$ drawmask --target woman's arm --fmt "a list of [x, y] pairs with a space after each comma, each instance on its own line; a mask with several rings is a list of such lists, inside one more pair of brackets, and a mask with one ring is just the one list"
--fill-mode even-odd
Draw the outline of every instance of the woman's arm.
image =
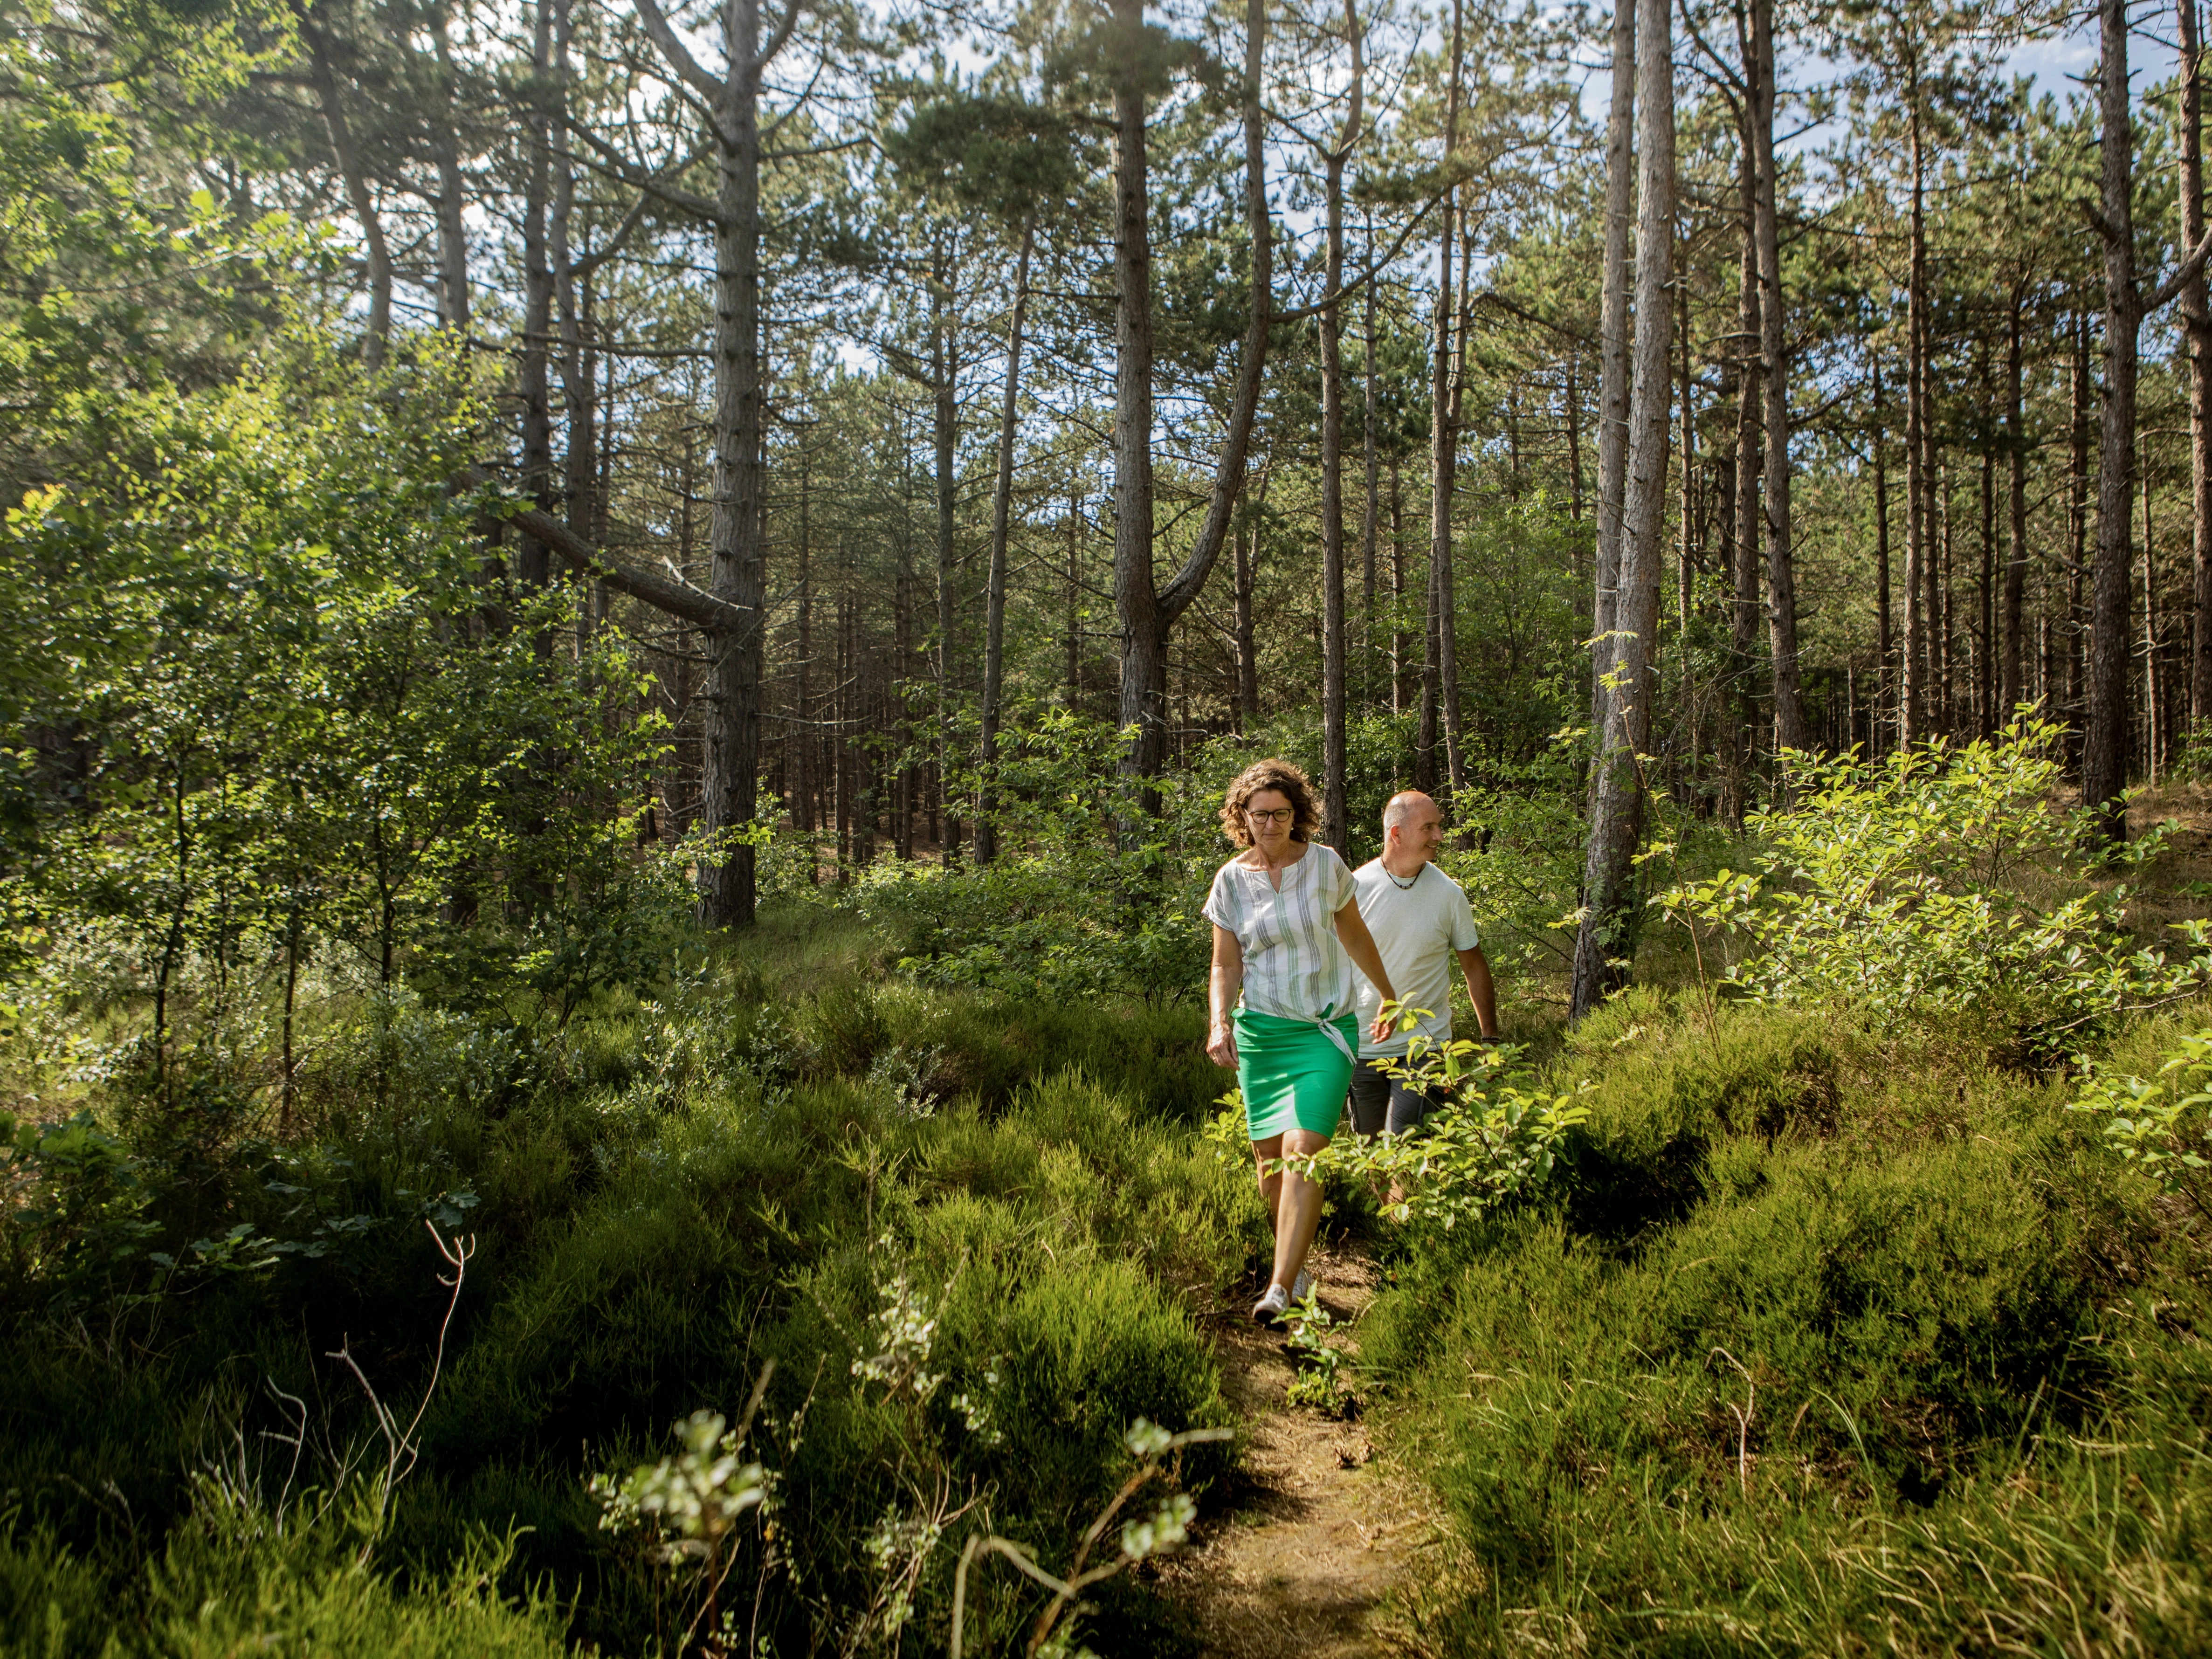
[[1209, 979], [1210, 1014], [1206, 1052], [1218, 1066], [1232, 1069], [1238, 1060], [1231, 1016], [1241, 994], [1243, 963], [1241, 946], [1235, 933], [1216, 924], [1213, 928], [1213, 948]]
[[1372, 1040], [1380, 1042], [1390, 1036], [1397, 1016], [1396, 995], [1355, 899], [1346, 902], [1334, 916], [1339, 939], [1358, 969], [1380, 993], [1382, 1003], [1370, 1030]]

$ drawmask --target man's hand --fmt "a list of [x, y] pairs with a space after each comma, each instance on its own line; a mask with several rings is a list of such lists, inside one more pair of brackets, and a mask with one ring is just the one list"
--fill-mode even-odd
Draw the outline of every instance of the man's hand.
[[1233, 1070], [1238, 1062], [1233, 1026], [1228, 1018], [1214, 1021], [1210, 1029], [1206, 1047], [1208, 1055], [1217, 1066]]

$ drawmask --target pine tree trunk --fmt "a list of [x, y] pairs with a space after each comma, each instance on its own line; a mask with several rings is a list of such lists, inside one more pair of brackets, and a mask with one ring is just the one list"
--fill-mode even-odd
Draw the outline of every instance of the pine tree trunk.
[[[1164, 642], [1152, 567], [1153, 500], [1152, 453], [1154, 356], [1146, 90], [1133, 76], [1115, 82], [1114, 91], [1115, 158], [1115, 404], [1114, 426], [1114, 567], [1116, 609], [1121, 631], [1119, 726], [1135, 738], [1127, 764], [1140, 777], [1157, 775], [1164, 753]], [[1113, 21], [1133, 52], [1143, 27], [1143, 0], [1114, 0]]]
[[592, 537], [596, 450], [593, 366], [586, 361], [584, 307], [589, 306], [587, 285], [580, 305], [580, 283], [590, 283], [589, 270], [580, 273], [573, 243], [574, 198], [574, 168], [567, 155], [570, 143], [567, 118], [572, 31], [572, 0], [551, 0], [553, 97], [556, 100], [550, 120], [549, 161], [552, 170], [552, 191], [548, 230], [554, 300], [556, 304], [566, 446], [563, 483], [564, 517], [580, 534]]
[[[1437, 714], [1455, 703], [1450, 652], [1454, 630], [1451, 610], [1452, 507], [1456, 459], [1454, 383], [1455, 290], [1453, 264], [1457, 228], [1457, 190], [1447, 190], [1440, 205], [1441, 229], [1438, 240], [1438, 280], [1434, 317], [1434, 358], [1432, 365], [1431, 495], [1426, 642], [1423, 677], [1422, 750], [1427, 779], [1420, 787], [1430, 792], [1436, 787], [1434, 749]], [[1454, 0], [1444, 144], [1448, 161], [1456, 150], [1462, 32], [1462, 0]], [[1460, 781], [1449, 712], [1445, 713], [1447, 769], [1455, 787]]]
[[1875, 497], [1876, 614], [1877, 662], [1873, 713], [1869, 726], [1869, 751], [1879, 755], [1884, 748], [1881, 738], [1881, 715], [1890, 687], [1893, 652], [1890, 522], [1886, 453], [1886, 423], [1881, 361], [1878, 352], [1873, 358], [1871, 377], [1873, 410], [1870, 438]]
[[437, 62], [440, 106], [429, 123], [431, 145], [440, 184], [436, 208], [441, 324], [466, 335], [470, 331], [471, 306], [465, 216], [465, 202], [453, 120], [453, 68], [448, 39], [446, 5], [434, 3], [427, 11]]
[[[727, 0], [723, 15], [730, 73], [716, 117], [725, 136], [718, 149], [714, 307], [714, 457], [710, 529], [711, 591], [745, 617], [727, 638], [717, 639], [702, 769], [703, 826], [709, 834], [742, 830], [755, 817], [759, 752], [765, 564], [762, 514], [763, 410], [759, 309], [758, 0]], [[752, 924], [756, 901], [754, 848], [740, 843], [702, 870], [702, 918], [709, 927], [743, 927]]]
[[1393, 715], [1403, 715], [1407, 701], [1407, 677], [1411, 638], [1405, 626], [1406, 577], [1401, 482], [1398, 460], [1395, 453], [1389, 462], [1390, 489], [1390, 523], [1389, 570], [1392, 617], [1390, 640], [1391, 707]]
[[1346, 0], [1346, 25], [1352, 58], [1345, 124], [1337, 145], [1324, 155], [1326, 231], [1324, 286], [1329, 299], [1319, 316], [1322, 399], [1321, 446], [1323, 619], [1323, 796], [1321, 840], [1341, 854], [1346, 848], [1346, 710], [1347, 658], [1342, 482], [1343, 400], [1340, 289], [1343, 273], [1343, 169], [1360, 131], [1364, 77], [1358, 21], [1352, 0]]
[[346, 191], [349, 204], [362, 230], [369, 311], [363, 347], [364, 365], [373, 372], [384, 365], [390, 335], [392, 273], [388, 246], [328, 58], [326, 44], [319, 30], [303, 20], [299, 29], [309, 50], [309, 67], [334, 160]]
[[1754, 211], [1760, 318], [1761, 379], [1764, 395], [1765, 457], [1764, 501], [1770, 654], [1776, 744], [1782, 749], [1803, 749], [1808, 742], [1801, 702], [1790, 510], [1790, 433], [1784, 315], [1779, 264], [1778, 186], [1773, 130], [1776, 95], [1772, 0], [1751, 0], [1752, 60], [1747, 100], [1752, 112], [1755, 179]]
[[801, 505], [795, 586], [796, 628], [794, 674], [794, 738], [791, 745], [790, 790], [794, 828], [810, 836], [817, 821], [811, 791], [813, 768], [811, 763], [814, 736], [810, 688], [812, 645], [812, 597], [809, 500], [811, 493], [811, 453], [802, 441], [799, 452]]
[[1613, 668], [1613, 632], [1626, 479], [1630, 390], [1630, 284], [1635, 198], [1632, 150], [1636, 74], [1636, 0], [1617, 0], [1611, 28], [1612, 85], [1607, 136], [1607, 198], [1600, 325], [1600, 413], [1596, 540], [1592, 632], [1591, 728], [1594, 736], [1602, 724], [1607, 697], [1602, 682]]
[[[2179, 295], [2188, 368], [2192, 495], [2192, 609], [2189, 708], [2192, 720], [2212, 720], [2212, 310], [2206, 278], [2201, 269]], [[2192, 247], [2203, 238], [2205, 219], [2203, 171], [2201, 46], [2197, 0], [2177, 0], [2179, 42], [2180, 193], [2184, 248]]]
[[2100, 834], [2108, 842], [2121, 842], [2127, 834], [2124, 801], [2131, 735], [2129, 678], [2133, 495], [2139, 323], [2132, 217], [2132, 133], [2127, 69], [2127, 17], [2124, 0], [2100, 0], [2100, 209], [2103, 219], [2106, 306], [2106, 368], [2099, 462], [2097, 542], [2094, 565], [2087, 707], [2082, 754], [2082, 801], [2097, 811]]
[[1072, 709], [1079, 707], [1081, 686], [1081, 599], [1079, 543], [1081, 523], [1079, 498], [1071, 486], [1067, 517], [1067, 556], [1064, 605], [1064, 677], [1066, 705]]
[[1926, 471], [1928, 295], [1924, 216], [1924, 163], [1920, 88], [1914, 58], [1908, 112], [1911, 186], [1909, 232], [1906, 448], [1907, 539], [1904, 580], [1905, 597], [1899, 708], [1899, 745], [1909, 749], [1923, 738], [1926, 653], [1921, 611], [1921, 597], [1928, 561], [1928, 501]]
[[2007, 442], [2008, 469], [2009, 547], [2004, 571], [2001, 618], [2002, 641], [1999, 703], [1995, 721], [2002, 727], [2027, 696], [2023, 678], [2023, 611], [2028, 558], [2027, 525], [2027, 449], [2024, 424], [2022, 328], [2026, 295], [2015, 289], [2010, 311], [2007, 362]]
[[1644, 794], [1637, 757], [1648, 744], [1656, 684], [1653, 671], [1669, 459], [1673, 256], [1675, 201], [1671, 7], [1646, 3], [1638, 19], [1638, 212], [1629, 471], [1625, 500], [1616, 618], [1620, 643], [1598, 749], [1596, 786], [1587, 845], [1583, 885], [1583, 919], [1576, 945], [1571, 998], [1572, 1017], [1586, 1015], [1622, 980], [1633, 955], [1637, 901], [1632, 890], [1633, 856], [1641, 834]]
[[[549, 362], [554, 278], [547, 257], [550, 148], [549, 125], [542, 110], [534, 110], [528, 118], [529, 155], [526, 180], [522, 251], [525, 299], [520, 368], [523, 490], [541, 511], [554, 512]], [[543, 588], [550, 580], [550, 559], [544, 544], [525, 535], [520, 541], [517, 574], [526, 588]], [[551, 72], [551, 18], [550, 7], [535, 8], [532, 44], [534, 74], [542, 80]], [[540, 657], [550, 655], [551, 637], [542, 630], [535, 639]], [[445, 59], [441, 27], [441, 62]]]
[[1733, 503], [1734, 520], [1730, 648], [1737, 713], [1727, 817], [1740, 830], [1748, 807], [1758, 751], [1757, 641], [1759, 605], [1759, 479], [1763, 453], [1759, 424], [1763, 399], [1758, 342], [1760, 338], [1755, 212], [1756, 180], [1749, 133], [1740, 133], [1739, 210], [1739, 289], [1735, 347], [1740, 362]]
[[2070, 388], [2069, 522], [2069, 606], [2065, 628], [2067, 718], [2074, 726], [2073, 741], [2074, 760], [2078, 768], [2083, 695], [2083, 578], [2087, 567], [2089, 403], [2088, 315], [2085, 310], [2076, 314]]
[[[1378, 592], [1379, 463], [1376, 427], [1379, 417], [1376, 348], [1376, 293], [1380, 283], [1371, 279], [1364, 284], [1364, 404], [1363, 425], [1364, 489], [1362, 536], [1364, 564], [1363, 581], [1364, 693], [1370, 709], [1376, 702], [1373, 672], [1378, 648], [1375, 612]], [[1371, 266], [1375, 255], [1371, 210], [1366, 217], [1366, 260]]]
[[1255, 629], [1253, 609], [1256, 523], [1248, 522], [1233, 532], [1232, 609], [1237, 680], [1237, 730], [1240, 735], [1249, 732], [1258, 720], [1258, 690]]
[[995, 856], [996, 763], [1003, 684], [1004, 632], [1007, 555], [1018, 394], [1035, 221], [1033, 216], [1024, 221], [1008, 327], [1007, 360], [1002, 399], [988, 585], [984, 675], [981, 717], [981, 793], [975, 826], [975, 856], [977, 865], [988, 865]]
[[946, 817], [940, 844], [941, 861], [948, 867], [957, 864], [963, 838], [954, 805], [953, 677], [955, 672], [957, 450], [959, 343], [952, 311], [951, 253], [941, 236], [934, 251], [931, 297], [932, 326], [931, 353], [937, 617], [935, 668], [937, 701], [936, 762]]
[[[1251, 292], [1243, 350], [1206, 513], [1183, 564], [1164, 586], [1156, 582], [1152, 566], [1152, 373], [1155, 346], [1152, 310], [1145, 88], [1142, 81], [1143, 0], [1114, 0], [1112, 20], [1131, 71], [1115, 82], [1116, 355], [1115, 594], [1122, 640], [1119, 725], [1136, 738], [1123, 761], [1124, 774], [1146, 780], [1157, 776], [1165, 758], [1166, 653], [1173, 624], [1202, 590], [1224, 545], [1243, 483], [1249, 442], [1257, 411], [1273, 315], [1273, 222], [1267, 195], [1266, 123], [1261, 92], [1267, 14], [1266, 0], [1247, 0], [1244, 71], [1241, 85]], [[1137, 804], [1149, 816], [1158, 811], [1158, 791], [1146, 785]]]

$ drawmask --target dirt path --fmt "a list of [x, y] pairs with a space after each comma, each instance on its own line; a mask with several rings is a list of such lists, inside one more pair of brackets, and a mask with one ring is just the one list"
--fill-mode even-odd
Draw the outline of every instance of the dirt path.
[[[1243, 1470], [1211, 1497], [1192, 1545], [1159, 1567], [1159, 1588], [1193, 1613], [1207, 1653], [1236, 1659], [1294, 1654], [1304, 1659], [1371, 1655], [1392, 1649], [1389, 1595], [1407, 1575], [1430, 1527], [1423, 1507], [1374, 1466], [1369, 1437], [1358, 1420], [1341, 1421], [1286, 1405], [1285, 1394], [1295, 1374], [1281, 1334], [1255, 1327], [1239, 1306], [1222, 1315], [1213, 1328], [1229, 1398], [1243, 1415], [1249, 1444]], [[1364, 1255], [1339, 1248], [1316, 1251], [1321, 1304], [1342, 1325], [1351, 1325], [1373, 1300], [1377, 1281], [1374, 1266]], [[1356, 1327], [1342, 1345], [1357, 1352]]]

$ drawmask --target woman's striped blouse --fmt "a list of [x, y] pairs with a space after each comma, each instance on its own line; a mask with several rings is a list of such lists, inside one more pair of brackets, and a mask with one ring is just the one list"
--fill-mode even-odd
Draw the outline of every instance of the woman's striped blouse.
[[1271, 885], [1267, 872], [1232, 859], [1217, 872], [1203, 913], [1208, 920], [1236, 935], [1243, 957], [1243, 1005], [1251, 1011], [1305, 1022], [1340, 1016], [1352, 1008], [1352, 969], [1336, 934], [1334, 917], [1354, 896], [1352, 876], [1337, 854], [1328, 846], [1309, 842], [1305, 856], [1282, 870], [1279, 892]]

